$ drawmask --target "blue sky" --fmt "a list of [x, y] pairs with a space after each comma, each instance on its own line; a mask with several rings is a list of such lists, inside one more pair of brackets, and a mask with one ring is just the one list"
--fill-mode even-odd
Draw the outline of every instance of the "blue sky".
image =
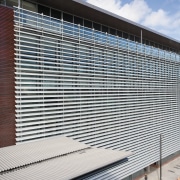
[[[180, 2], [179, 0], [145, 0], [145, 1], [148, 5], [151, 9], [152, 8], [155, 12], [156, 11], [159, 9], [163, 9], [167, 11], [172, 11], [176, 9], [177, 10], [178, 8], [178, 4], [177, 6], [178, 1], [180, 4]], [[122, 4], [124, 5], [124, 4], [132, 2], [132, 0], [121, 0]], [[179, 7], [180, 5], [179, 3]]]
[[150, 28], [166, 35], [179, 41], [180, 41], [180, 0], [84, 0], [87, 2], [94, 5], [114, 13], [124, 17], [140, 24]]

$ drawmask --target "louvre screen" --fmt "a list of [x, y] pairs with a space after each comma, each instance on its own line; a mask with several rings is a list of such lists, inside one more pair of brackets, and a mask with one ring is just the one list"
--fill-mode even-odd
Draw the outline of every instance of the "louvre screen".
[[15, 9], [15, 36], [16, 58], [15, 62], [16, 68], [15, 76], [16, 80], [16, 142], [19, 143], [57, 135], [66, 135], [93, 146], [133, 151], [135, 154], [129, 158], [129, 162], [119, 165], [113, 167], [94, 175], [92, 178], [96, 179], [103, 178], [108, 179], [117, 178], [121, 179], [143, 168], [159, 159], [159, 135], [163, 133], [163, 157], [170, 155], [180, 149], [179, 96], [180, 55], [178, 54], [152, 47], [88, 28], [50, 17], [21, 9]]

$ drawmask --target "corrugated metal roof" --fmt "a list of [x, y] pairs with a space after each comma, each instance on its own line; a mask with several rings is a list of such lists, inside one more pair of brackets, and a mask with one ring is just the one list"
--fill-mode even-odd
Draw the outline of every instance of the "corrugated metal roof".
[[8, 170], [33, 163], [47, 159], [58, 156], [61, 156], [70, 153], [84, 149], [89, 147], [89, 146], [74, 140], [73, 139], [62, 136], [58, 137], [50, 138], [43, 140], [28, 143], [20, 144], [19, 145], [0, 148], [0, 172]]
[[118, 161], [123, 159], [132, 154], [131, 152], [121, 151], [91, 147], [67, 137], [60, 136], [51, 138], [44, 140], [28, 143], [2, 148], [0, 148], [0, 179], [3, 180], [7, 179], [10, 180], [17, 180], [25, 179], [32, 180], [41, 179], [45, 180], [62, 179], [69, 179], [77, 177], [87, 173]]

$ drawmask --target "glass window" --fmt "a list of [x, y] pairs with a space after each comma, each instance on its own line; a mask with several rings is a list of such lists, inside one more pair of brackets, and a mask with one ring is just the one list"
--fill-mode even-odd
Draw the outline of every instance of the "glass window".
[[96, 30], [100, 31], [101, 29], [101, 25], [97, 23], [94, 23], [93, 21], [93, 28]]
[[115, 35], [116, 35], [116, 30], [111, 28], [110, 29], [110, 34]]
[[4, 0], [0, 0], [0, 4], [1, 4], [5, 5], [6, 3], [6, 1]]
[[45, 15], [49, 16], [50, 14], [50, 8], [40, 5], [38, 5], [38, 13], [43, 13], [43, 15]]
[[69, 14], [63, 13], [63, 20], [66, 21], [73, 23], [73, 16]]
[[122, 37], [122, 32], [117, 30], [117, 35], [120, 37]]
[[75, 24], [79, 24], [83, 26], [83, 19], [78, 17], [74, 16], [74, 22]]
[[149, 45], [149, 41], [147, 39], [146, 41], [146, 45]]
[[136, 36], [135, 35], [135, 40], [136, 42], [140, 42], [140, 38]]
[[153, 46], [154, 46], [154, 42], [150, 42], [150, 45]]
[[104, 33], [108, 32], [108, 27], [102, 25], [102, 32], [106, 32]]
[[123, 38], [128, 39], [128, 33], [123, 32]]
[[51, 9], [51, 16], [58, 19], [61, 19], [61, 11], [56, 11], [58, 10]]
[[171, 50], [176, 53], [176, 50], [174, 49]]
[[130, 35], [130, 40], [134, 41], [134, 36], [132, 35]]
[[144, 38], [143, 40], [143, 44], [146, 44], [146, 40]]
[[158, 44], [156, 43], [155, 42], [155, 47], [158, 48]]
[[22, 8], [35, 12], [37, 12], [37, 8], [36, 4], [30, 3], [31, 2], [22, 1]]
[[18, 0], [7, 0], [6, 3], [6, 5], [11, 7], [16, 6], [18, 6]]
[[87, 20], [84, 20], [84, 26], [87, 27], [92, 28], [92, 22]]

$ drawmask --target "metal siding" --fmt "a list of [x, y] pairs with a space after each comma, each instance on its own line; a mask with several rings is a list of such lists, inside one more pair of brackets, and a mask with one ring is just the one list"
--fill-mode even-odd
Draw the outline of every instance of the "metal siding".
[[159, 160], [159, 135], [164, 134], [163, 145], [163, 157], [170, 155], [180, 149], [179, 99], [179, 69], [180, 55], [141, 44], [83, 27], [71, 24], [70, 23], [27, 11], [17, 9], [15, 13], [16, 59], [16, 138], [17, 143], [58, 135], [66, 135], [95, 146], [123, 150], [129, 150], [135, 152], [133, 156], [129, 158], [129, 162], [125, 164], [115, 166], [107, 171], [94, 175], [94, 178], [103, 178], [107, 179], [115, 176], [121, 179]]
[[81, 143], [70, 138], [60, 136], [58, 137], [54, 137], [43, 140], [38, 141], [29, 143], [24, 143], [19, 145], [6, 147], [0, 149], [0, 158], [1, 162], [0, 167], [0, 179], [2, 180], [9, 179], [7, 180], [14, 179], [26, 179], [31, 180], [29, 179], [37, 180], [41, 179], [46, 180], [53, 179], [51, 180], [62, 179], [70, 179], [78, 177], [85, 174], [119, 161], [133, 154], [132, 152], [112, 150], [108, 149], [97, 148], [91, 147], [83, 143]]
[[89, 148], [90, 146], [74, 141], [70, 138], [64, 137], [53, 137], [43, 140], [39, 141], [20, 144], [15, 146], [11, 146], [5, 147], [0, 149], [1, 164], [0, 165], [0, 172], [6, 171], [10, 170], [14, 168], [20, 167], [34, 163], [37, 163], [41, 161], [55, 157], [66, 155], [81, 150]]

